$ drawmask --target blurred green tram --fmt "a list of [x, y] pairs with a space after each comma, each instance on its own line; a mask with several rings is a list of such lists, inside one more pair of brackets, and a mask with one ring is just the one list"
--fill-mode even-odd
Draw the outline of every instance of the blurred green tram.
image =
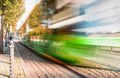
[[[83, 21], [79, 21], [78, 25], [68, 26], [62, 26], [62, 28], [52, 29], [47, 29], [46, 28], [47, 32], [38, 29], [28, 33], [23, 39], [22, 42], [25, 45], [31, 48], [37, 53], [41, 55], [48, 55], [53, 57], [70, 65], [76, 66], [87, 67], [98, 68], [103, 69], [101, 68], [107, 69], [118, 70], [120, 71], [120, 46], [120, 39], [119, 25], [120, 23], [118, 22], [119, 12], [119, 7], [118, 1], [115, 1], [113, 4], [114, 0], [111, 0], [111, 2], [102, 0], [95, 0], [99, 2], [96, 2], [82, 7], [73, 13], [74, 14], [75, 12], [75, 14], [80, 12], [79, 16], [85, 15], [87, 18], [86, 17]], [[69, 16], [70, 16], [73, 11], [73, 10], [69, 12], [68, 11], [66, 8], [60, 11], [60, 15], [62, 11], [65, 14], [62, 14], [61, 17], [54, 19], [57, 20], [58, 20], [63, 17], [68, 15]], [[95, 35], [89, 34], [86, 32], [90, 32], [95, 33]], [[58, 16], [60, 16], [59, 13], [58, 14]], [[105, 6], [109, 5], [108, 6], [108, 7]], [[77, 31], [72, 31], [75, 30]], [[83, 31], [85, 32], [80, 32]], [[116, 37], [114, 36], [117, 35]], [[61, 0], [57, 0], [59, 1]]]
[[[37, 54], [44, 55], [48, 55], [53, 57], [61, 61], [70, 65], [76, 66], [87, 67], [97, 68], [104, 69], [112, 69], [119, 70], [119, 67], [115, 66], [115, 64], [119, 62], [117, 62], [119, 58], [114, 58], [116, 57], [111, 55], [114, 54], [119, 54], [120, 48], [119, 50], [120, 44], [120, 38], [118, 37], [90, 37], [87, 35], [83, 33], [76, 33], [68, 30], [71, 30], [68, 28], [62, 28], [60, 29], [56, 29], [52, 30], [51, 29], [49, 33], [39, 33], [39, 31], [38, 30], [38, 34], [36, 30], [29, 33], [23, 38], [22, 43], [27, 46], [33, 49]], [[116, 62], [113, 66], [111, 63], [113, 62], [116, 61]]]

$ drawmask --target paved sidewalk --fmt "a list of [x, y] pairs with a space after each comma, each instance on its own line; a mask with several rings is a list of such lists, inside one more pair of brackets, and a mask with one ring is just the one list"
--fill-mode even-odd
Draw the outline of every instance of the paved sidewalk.
[[[4, 45], [4, 54], [0, 54], [0, 78], [9, 78], [10, 64], [10, 57], [9, 53], [10, 49], [9, 51], [9, 46], [5, 47]], [[21, 56], [20, 58], [15, 48], [15, 54], [14, 67], [15, 68], [14, 71], [14, 77], [17, 78], [26, 78], [21, 64]]]
[[9, 47], [5, 47], [3, 44], [3, 48], [4, 52], [3, 53], [5, 54], [0, 54], [0, 78], [8, 78], [9, 76], [9, 69], [10, 65], [9, 58]]

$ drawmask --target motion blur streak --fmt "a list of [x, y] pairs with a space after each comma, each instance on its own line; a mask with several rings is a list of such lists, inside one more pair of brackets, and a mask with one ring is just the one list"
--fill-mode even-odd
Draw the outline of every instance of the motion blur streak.
[[[46, 26], [46, 32], [43, 31], [45, 30], [41, 30], [39, 35], [35, 35], [36, 29], [32, 32], [25, 36], [22, 42], [26, 45], [32, 48], [39, 54], [43, 54], [45, 53], [65, 62], [71, 65], [83, 66], [92, 67], [105, 68], [109, 69], [120, 70], [120, 43], [120, 0], [57, 0], [56, 8], [55, 13], [47, 20], [51, 22], [50, 25]], [[45, 26], [43, 26], [43, 29], [45, 29]], [[48, 31], [47, 29], [48, 26]]]

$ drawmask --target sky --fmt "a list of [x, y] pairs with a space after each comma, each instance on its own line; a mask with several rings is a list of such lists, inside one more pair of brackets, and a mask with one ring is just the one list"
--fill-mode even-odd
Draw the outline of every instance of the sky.
[[25, 0], [25, 12], [17, 23], [17, 25], [16, 29], [19, 30], [22, 25], [28, 17], [30, 13], [33, 9], [36, 4], [39, 3], [40, 0]]

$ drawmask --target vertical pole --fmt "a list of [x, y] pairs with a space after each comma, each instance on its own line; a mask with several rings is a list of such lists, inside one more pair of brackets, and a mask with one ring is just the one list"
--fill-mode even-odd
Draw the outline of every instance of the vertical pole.
[[1, 25], [0, 38], [0, 54], [3, 54], [3, 28], [4, 18], [4, 14], [2, 14], [1, 19]]
[[10, 74], [9, 73], [10, 77], [10, 78], [14, 78], [14, 44], [12, 40], [11, 39], [10, 46], [10, 72], [9, 70]]

